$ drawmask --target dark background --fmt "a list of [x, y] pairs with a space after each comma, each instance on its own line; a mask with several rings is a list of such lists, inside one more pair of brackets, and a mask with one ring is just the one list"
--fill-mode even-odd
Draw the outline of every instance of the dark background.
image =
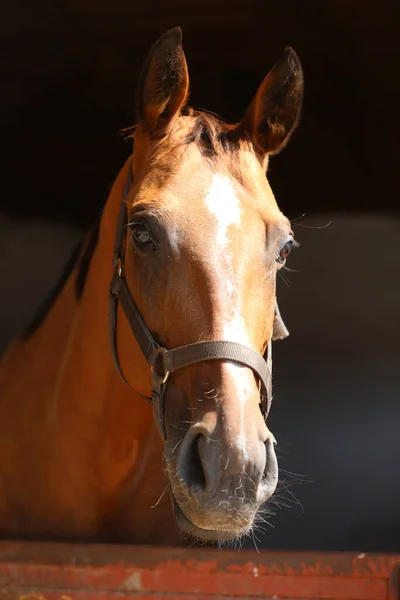
[[119, 132], [134, 121], [134, 90], [141, 63], [154, 40], [169, 27], [181, 24], [191, 77], [191, 104], [218, 112], [229, 121], [239, 120], [262, 78], [288, 45], [294, 46], [302, 61], [305, 74], [305, 104], [301, 126], [285, 151], [271, 161], [270, 180], [282, 210], [292, 219], [301, 247], [289, 264], [300, 273], [285, 273], [292, 285], [279, 281], [280, 304], [292, 337], [274, 346], [275, 397], [270, 423], [279, 443], [281, 467], [298, 476], [282, 473], [284, 483], [277, 497], [283, 501], [294, 493], [303, 507], [281, 508], [260, 540], [262, 546], [276, 548], [400, 551], [400, 398], [398, 341], [400, 294], [398, 183], [400, 26], [398, 2], [354, 0], [204, 0], [199, 4], [181, 0], [136, 2], [125, 0], [4, 0], [0, 11], [1, 63], [0, 124], [1, 129], [0, 272], [4, 286], [0, 304], [1, 348], [30, 318], [32, 311], [54, 282], [76, 238], [88, 227], [105, 201], [113, 179], [131, 149]]

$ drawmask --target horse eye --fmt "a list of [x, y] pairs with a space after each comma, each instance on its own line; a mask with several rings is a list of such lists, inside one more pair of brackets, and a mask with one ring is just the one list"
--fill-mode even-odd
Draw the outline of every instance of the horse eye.
[[147, 246], [153, 242], [152, 237], [149, 231], [144, 224], [138, 223], [134, 223], [130, 225], [132, 232], [133, 239], [135, 244], [138, 248], [143, 248]]
[[291, 251], [294, 244], [294, 240], [290, 240], [289, 239], [281, 249], [276, 259], [279, 264], [284, 264]]

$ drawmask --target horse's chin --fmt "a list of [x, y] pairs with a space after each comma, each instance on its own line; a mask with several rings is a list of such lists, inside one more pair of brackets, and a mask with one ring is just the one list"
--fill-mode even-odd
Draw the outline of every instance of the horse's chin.
[[204, 541], [218, 541], [220, 542], [238, 539], [248, 534], [251, 528], [251, 524], [239, 530], [219, 530], [205, 529], [197, 526], [186, 516], [174, 497], [173, 493], [171, 493], [175, 519], [178, 526], [183, 532], [197, 539]]

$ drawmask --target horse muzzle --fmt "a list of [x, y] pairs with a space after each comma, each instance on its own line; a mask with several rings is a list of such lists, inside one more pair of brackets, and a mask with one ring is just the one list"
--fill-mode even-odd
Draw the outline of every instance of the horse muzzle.
[[226, 540], [238, 538], [248, 533], [260, 506], [270, 498], [275, 490], [278, 478], [278, 470], [273, 437], [266, 428], [267, 436], [266, 440], [264, 428], [249, 438], [247, 444], [234, 444], [230, 438], [225, 435], [222, 429], [211, 425], [214, 419], [210, 418], [208, 427], [206, 419], [190, 427], [183, 439], [175, 458], [171, 458], [166, 446], [166, 455], [175, 515], [179, 527], [185, 532], [197, 538], [213, 540]]

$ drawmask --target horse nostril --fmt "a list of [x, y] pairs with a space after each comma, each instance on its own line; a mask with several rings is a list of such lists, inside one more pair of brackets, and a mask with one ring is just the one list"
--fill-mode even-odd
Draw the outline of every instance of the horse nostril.
[[188, 487], [194, 488], [197, 491], [204, 491], [206, 484], [206, 479], [205, 475], [199, 447], [202, 438], [204, 438], [203, 434], [198, 434], [192, 439], [190, 444], [183, 448], [178, 460], [178, 468], [180, 476], [184, 483]]
[[275, 439], [272, 435], [264, 444], [265, 448], [265, 465], [263, 475], [263, 482], [265, 486], [270, 489], [272, 494], [276, 486], [278, 477], [278, 468], [274, 445], [276, 444]]
[[191, 453], [189, 467], [189, 480], [191, 484], [196, 486], [203, 490], [206, 484], [206, 480], [202, 462], [200, 454], [199, 446], [202, 436], [200, 433], [195, 439], [191, 449]]

